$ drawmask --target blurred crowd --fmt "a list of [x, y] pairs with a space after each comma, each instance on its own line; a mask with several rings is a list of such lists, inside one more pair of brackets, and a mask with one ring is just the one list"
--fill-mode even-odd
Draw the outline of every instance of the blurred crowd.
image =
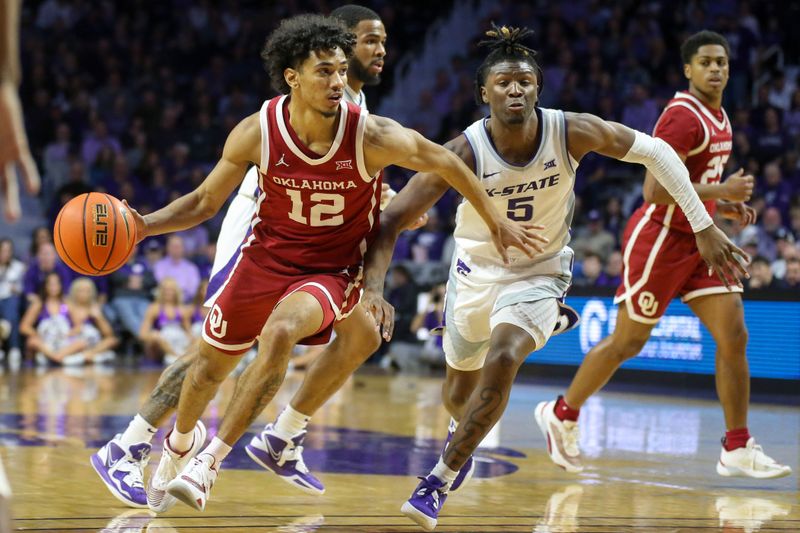
[[[45, 180], [39, 203], [50, 227], [63, 203], [83, 192], [102, 190], [124, 199], [145, 214], [197, 186], [218, 158], [227, 132], [272, 93], [258, 54], [268, 33], [282, 17], [301, 12], [328, 12], [342, 2], [318, 0], [278, 2], [265, 11], [263, 2], [191, 0], [146, 1], [26, 0], [22, 16], [23, 96], [31, 147]], [[684, 38], [703, 27], [724, 33], [731, 45], [731, 75], [724, 102], [734, 128], [734, 150], [725, 175], [742, 168], [757, 179], [753, 202], [759, 222], [746, 228], [721, 220], [720, 225], [752, 256], [750, 287], [800, 291], [800, 91], [797, 77], [800, 42], [791, 38], [792, 22], [800, 19], [799, 3], [773, 0], [750, 2], [741, 0], [695, 1], [576, 0], [570, 3], [499, 0], [486, 21], [528, 26], [536, 30], [531, 42], [544, 69], [543, 106], [590, 112], [649, 133], [673, 92], [686, 88], [678, 47]], [[163, 240], [149, 239], [122, 270], [107, 278], [82, 279], [59, 262], [46, 227], [35, 231], [30, 250], [16, 250], [7, 238], [0, 245], [0, 336], [4, 352], [18, 357], [26, 350], [42, 362], [101, 361], [112, 348], [141, 348], [152, 361], [176, 356], [196, 332], [202, 317], [201, 304], [221, 218]], [[575, 286], [615, 288], [622, 267], [621, 236], [628, 216], [641, 202], [642, 169], [591, 155], [584, 158], [578, 171], [572, 244], [576, 251]], [[430, 212], [427, 226], [401, 236], [389, 285], [398, 314], [397, 341], [423, 344], [435, 354], [441, 347], [431, 335], [453, 245], [451, 234], [458, 197], [450, 191]], [[485, 53], [475, 45], [482, 38], [476, 34], [470, 47], [442, 65], [431, 84], [415, 98], [409, 126], [442, 143], [487, 111], [474, 104], [473, 74]], [[403, 54], [414, 54], [431, 22], [447, 14], [453, 2], [399, 3], [382, 0], [364, 2], [382, 15], [389, 37], [387, 63], [382, 85], [366, 89], [370, 107], [377, 110], [382, 95], [391, 89], [395, 63]], [[385, 178], [399, 190], [409, 175], [392, 169]], [[67, 344], [50, 342], [49, 338], [65, 337]]]

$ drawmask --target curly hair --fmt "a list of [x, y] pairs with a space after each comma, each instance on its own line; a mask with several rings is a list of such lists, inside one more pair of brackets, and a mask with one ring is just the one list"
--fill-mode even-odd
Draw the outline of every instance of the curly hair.
[[476, 101], [479, 105], [484, 103], [481, 96], [481, 87], [485, 85], [487, 75], [491, 67], [498, 63], [505, 61], [520, 61], [529, 63], [535, 69], [538, 85], [538, 90], [540, 94], [544, 83], [542, 70], [535, 58], [536, 51], [520, 43], [527, 36], [532, 35], [533, 31], [524, 27], [520, 28], [503, 26], [499, 27], [492, 21], [492, 29], [485, 32], [488, 39], [480, 41], [477, 45], [489, 48], [490, 52], [478, 68], [475, 81], [475, 93]]
[[261, 54], [273, 88], [280, 93], [287, 94], [291, 91], [283, 76], [286, 68], [296, 68], [314, 52], [341, 48], [349, 59], [357, 38], [345, 26], [341, 20], [335, 18], [312, 14], [306, 14], [284, 19], [268, 38]]

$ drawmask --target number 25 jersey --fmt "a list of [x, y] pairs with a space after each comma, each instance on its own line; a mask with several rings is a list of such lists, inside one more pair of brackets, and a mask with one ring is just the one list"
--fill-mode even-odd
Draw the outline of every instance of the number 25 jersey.
[[[713, 110], [689, 93], [681, 91], [676, 93], [665, 108], [654, 128], [653, 136], [663, 139], [679, 153], [688, 155], [685, 163], [693, 183], [710, 184], [719, 183], [732, 150], [732, 129], [727, 115], [724, 109]], [[653, 221], [680, 232], [692, 233], [691, 227], [681, 209], [676, 204], [652, 206], [645, 202], [634, 216], [648, 216]], [[712, 217], [716, 211], [716, 201], [710, 200], [703, 203]]]
[[325, 155], [316, 154], [307, 148], [294, 132], [289, 121], [287, 96], [279, 96], [264, 103], [260, 112], [262, 141], [259, 174], [261, 192], [256, 213], [252, 221], [253, 236], [243, 251], [264, 268], [289, 276], [317, 272], [336, 272], [359, 268], [368, 245], [374, 239], [379, 222], [379, 202], [381, 190], [380, 172], [370, 177], [364, 164], [363, 141], [367, 112], [354, 105], [343, 101], [340, 106], [337, 130], [331, 147]]

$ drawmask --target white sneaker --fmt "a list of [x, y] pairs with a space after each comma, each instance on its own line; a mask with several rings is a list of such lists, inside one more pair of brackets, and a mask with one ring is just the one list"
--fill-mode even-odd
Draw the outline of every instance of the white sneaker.
[[580, 504], [583, 494], [583, 489], [580, 485], [575, 484], [567, 486], [563, 489], [552, 494], [549, 499], [546, 506], [543, 517], [533, 529], [533, 533], [554, 533], [578, 531], [579, 527], [578, 515]]
[[161, 458], [157, 469], [150, 478], [147, 488], [147, 501], [149, 509], [157, 513], [162, 513], [174, 506], [177, 500], [166, 492], [167, 486], [200, 450], [204, 444], [206, 437], [206, 429], [202, 422], [198, 421], [194, 430], [194, 438], [191, 448], [182, 454], [178, 454], [168, 447], [169, 433], [164, 440]]
[[535, 408], [535, 419], [547, 442], [547, 448], [549, 456], [554, 463], [571, 473], [578, 473], [584, 471], [579, 446], [579, 430], [577, 422], [569, 421], [562, 421], [557, 418], [554, 411], [555, 401], [541, 402]]
[[777, 463], [775, 460], [765, 454], [761, 446], [757, 445], [754, 438], [750, 436], [745, 447], [727, 451], [723, 446], [720, 458], [716, 467], [718, 475], [729, 477], [747, 477], [765, 479], [779, 478], [787, 476], [792, 473], [791, 467]]
[[218, 473], [215, 459], [210, 453], [203, 453], [196, 457], [182, 470], [178, 476], [167, 484], [167, 493], [199, 511], [203, 511], [210, 495], [210, 491], [217, 477]]

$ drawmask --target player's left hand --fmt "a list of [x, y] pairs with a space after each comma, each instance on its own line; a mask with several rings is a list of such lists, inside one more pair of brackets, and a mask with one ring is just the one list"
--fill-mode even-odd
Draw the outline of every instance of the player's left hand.
[[749, 255], [732, 243], [728, 238], [716, 225], [713, 224], [707, 228], [695, 234], [698, 251], [708, 266], [709, 275], [715, 272], [724, 285], [729, 288], [733, 286], [742, 287], [741, 277], [750, 278], [745, 268], [750, 261]]
[[537, 253], [544, 253], [544, 245], [548, 244], [550, 240], [536, 232], [545, 229], [544, 226], [526, 223], [522, 224], [502, 217], [496, 228], [492, 233], [492, 239], [495, 246], [503, 260], [504, 264], [509, 264], [508, 252], [507, 248], [515, 247], [523, 251], [527, 256], [532, 258]]
[[17, 220], [21, 213], [17, 172], [20, 171], [29, 194], [37, 194], [40, 187], [40, 178], [34, 161], [30, 153], [24, 126], [21, 106], [16, 86], [10, 82], [0, 82], [0, 195], [3, 199], [5, 219], [11, 222]]
[[719, 202], [717, 206], [719, 215], [726, 219], [738, 221], [743, 227], [752, 224], [756, 223], [757, 214], [754, 208], [742, 202], [733, 202], [729, 203]]
[[139, 243], [147, 237], [147, 224], [144, 219], [144, 217], [140, 214], [133, 208], [128, 205], [127, 200], [123, 199], [122, 202], [125, 207], [129, 212], [133, 218], [135, 223], [136, 231], [136, 243]]
[[372, 316], [375, 322], [375, 329], [382, 332], [382, 337], [387, 341], [391, 340], [394, 326], [394, 307], [384, 299], [382, 294], [370, 289], [365, 288], [361, 298], [361, 304], [368, 314]]

